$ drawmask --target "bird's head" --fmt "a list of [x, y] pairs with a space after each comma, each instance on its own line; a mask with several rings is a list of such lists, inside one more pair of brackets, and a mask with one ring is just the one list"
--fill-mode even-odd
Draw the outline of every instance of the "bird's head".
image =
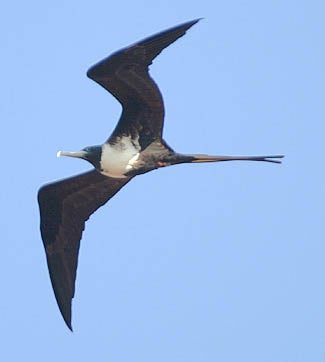
[[90, 146], [86, 147], [79, 151], [74, 152], [62, 151], [57, 152], [57, 157], [65, 156], [79, 158], [83, 159], [91, 163], [96, 169], [100, 169], [100, 163], [102, 151], [102, 146], [98, 145], [94, 146]]

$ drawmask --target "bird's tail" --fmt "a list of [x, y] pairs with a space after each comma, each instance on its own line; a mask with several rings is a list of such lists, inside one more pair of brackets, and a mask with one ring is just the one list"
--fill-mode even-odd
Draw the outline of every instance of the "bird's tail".
[[219, 156], [201, 155], [197, 154], [199, 155], [187, 155], [192, 157], [191, 163], [207, 162], [211, 162], [232, 161], [260, 161], [276, 163], [281, 163], [279, 159], [284, 157], [284, 155], [280, 155], [260, 156]]

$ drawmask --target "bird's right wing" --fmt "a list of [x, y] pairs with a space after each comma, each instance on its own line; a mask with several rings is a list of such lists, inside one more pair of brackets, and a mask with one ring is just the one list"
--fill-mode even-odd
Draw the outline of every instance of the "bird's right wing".
[[107, 177], [101, 174], [98, 171], [94, 170], [86, 173], [63, 180], [45, 185], [39, 190], [38, 199], [40, 210], [41, 226], [40, 224], [42, 238], [46, 253], [48, 267], [52, 285], [59, 308], [64, 319], [68, 327], [72, 330], [71, 323], [71, 303], [74, 295], [76, 274], [80, 242], [81, 236], [85, 226], [85, 222], [90, 216], [94, 212], [118, 192], [131, 178], [124, 178], [120, 179]]

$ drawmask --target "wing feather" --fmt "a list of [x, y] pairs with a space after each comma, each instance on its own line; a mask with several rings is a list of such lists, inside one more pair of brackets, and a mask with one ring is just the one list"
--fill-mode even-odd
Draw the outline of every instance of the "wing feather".
[[63, 180], [45, 185], [39, 190], [38, 199], [40, 209], [41, 225], [41, 233], [46, 253], [48, 268], [53, 288], [58, 305], [62, 315], [68, 327], [72, 330], [71, 323], [71, 307], [72, 299], [74, 295], [76, 274], [80, 241], [86, 222], [92, 213], [104, 204], [120, 190], [131, 178], [116, 179], [104, 176], [97, 171], [93, 170], [86, 173]]
[[157, 55], [166, 47], [185, 34], [188, 29], [200, 20], [198, 19], [177, 26], [147, 38], [117, 52], [99, 62], [89, 69], [87, 73], [88, 77], [95, 81], [111, 93], [121, 103], [123, 108], [121, 117], [109, 141], [114, 142], [114, 139], [122, 135], [130, 135], [134, 138], [139, 138], [139, 142], [143, 149], [149, 144], [162, 138], [162, 132], [164, 116], [164, 108], [162, 96], [158, 87], [149, 74], [149, 66]]

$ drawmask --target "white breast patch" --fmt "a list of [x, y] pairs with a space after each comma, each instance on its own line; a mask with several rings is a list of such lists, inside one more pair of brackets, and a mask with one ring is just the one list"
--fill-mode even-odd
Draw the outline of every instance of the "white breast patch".
[[102, 156], [100, 161], [101, 167], [101, 173], [108, 176], [115, 178], [123, 178], [127, 177], [124, 174], [132, 169], [134, 164], [137, 160], [139, 156], [140, 152], [140, 145], [136, 142], [137, 143], [132, 142], [130, 138], [126, 136], [124, 136], [116, 140], [117, 142], [113, 145], [106, 143], [103, 146]]

